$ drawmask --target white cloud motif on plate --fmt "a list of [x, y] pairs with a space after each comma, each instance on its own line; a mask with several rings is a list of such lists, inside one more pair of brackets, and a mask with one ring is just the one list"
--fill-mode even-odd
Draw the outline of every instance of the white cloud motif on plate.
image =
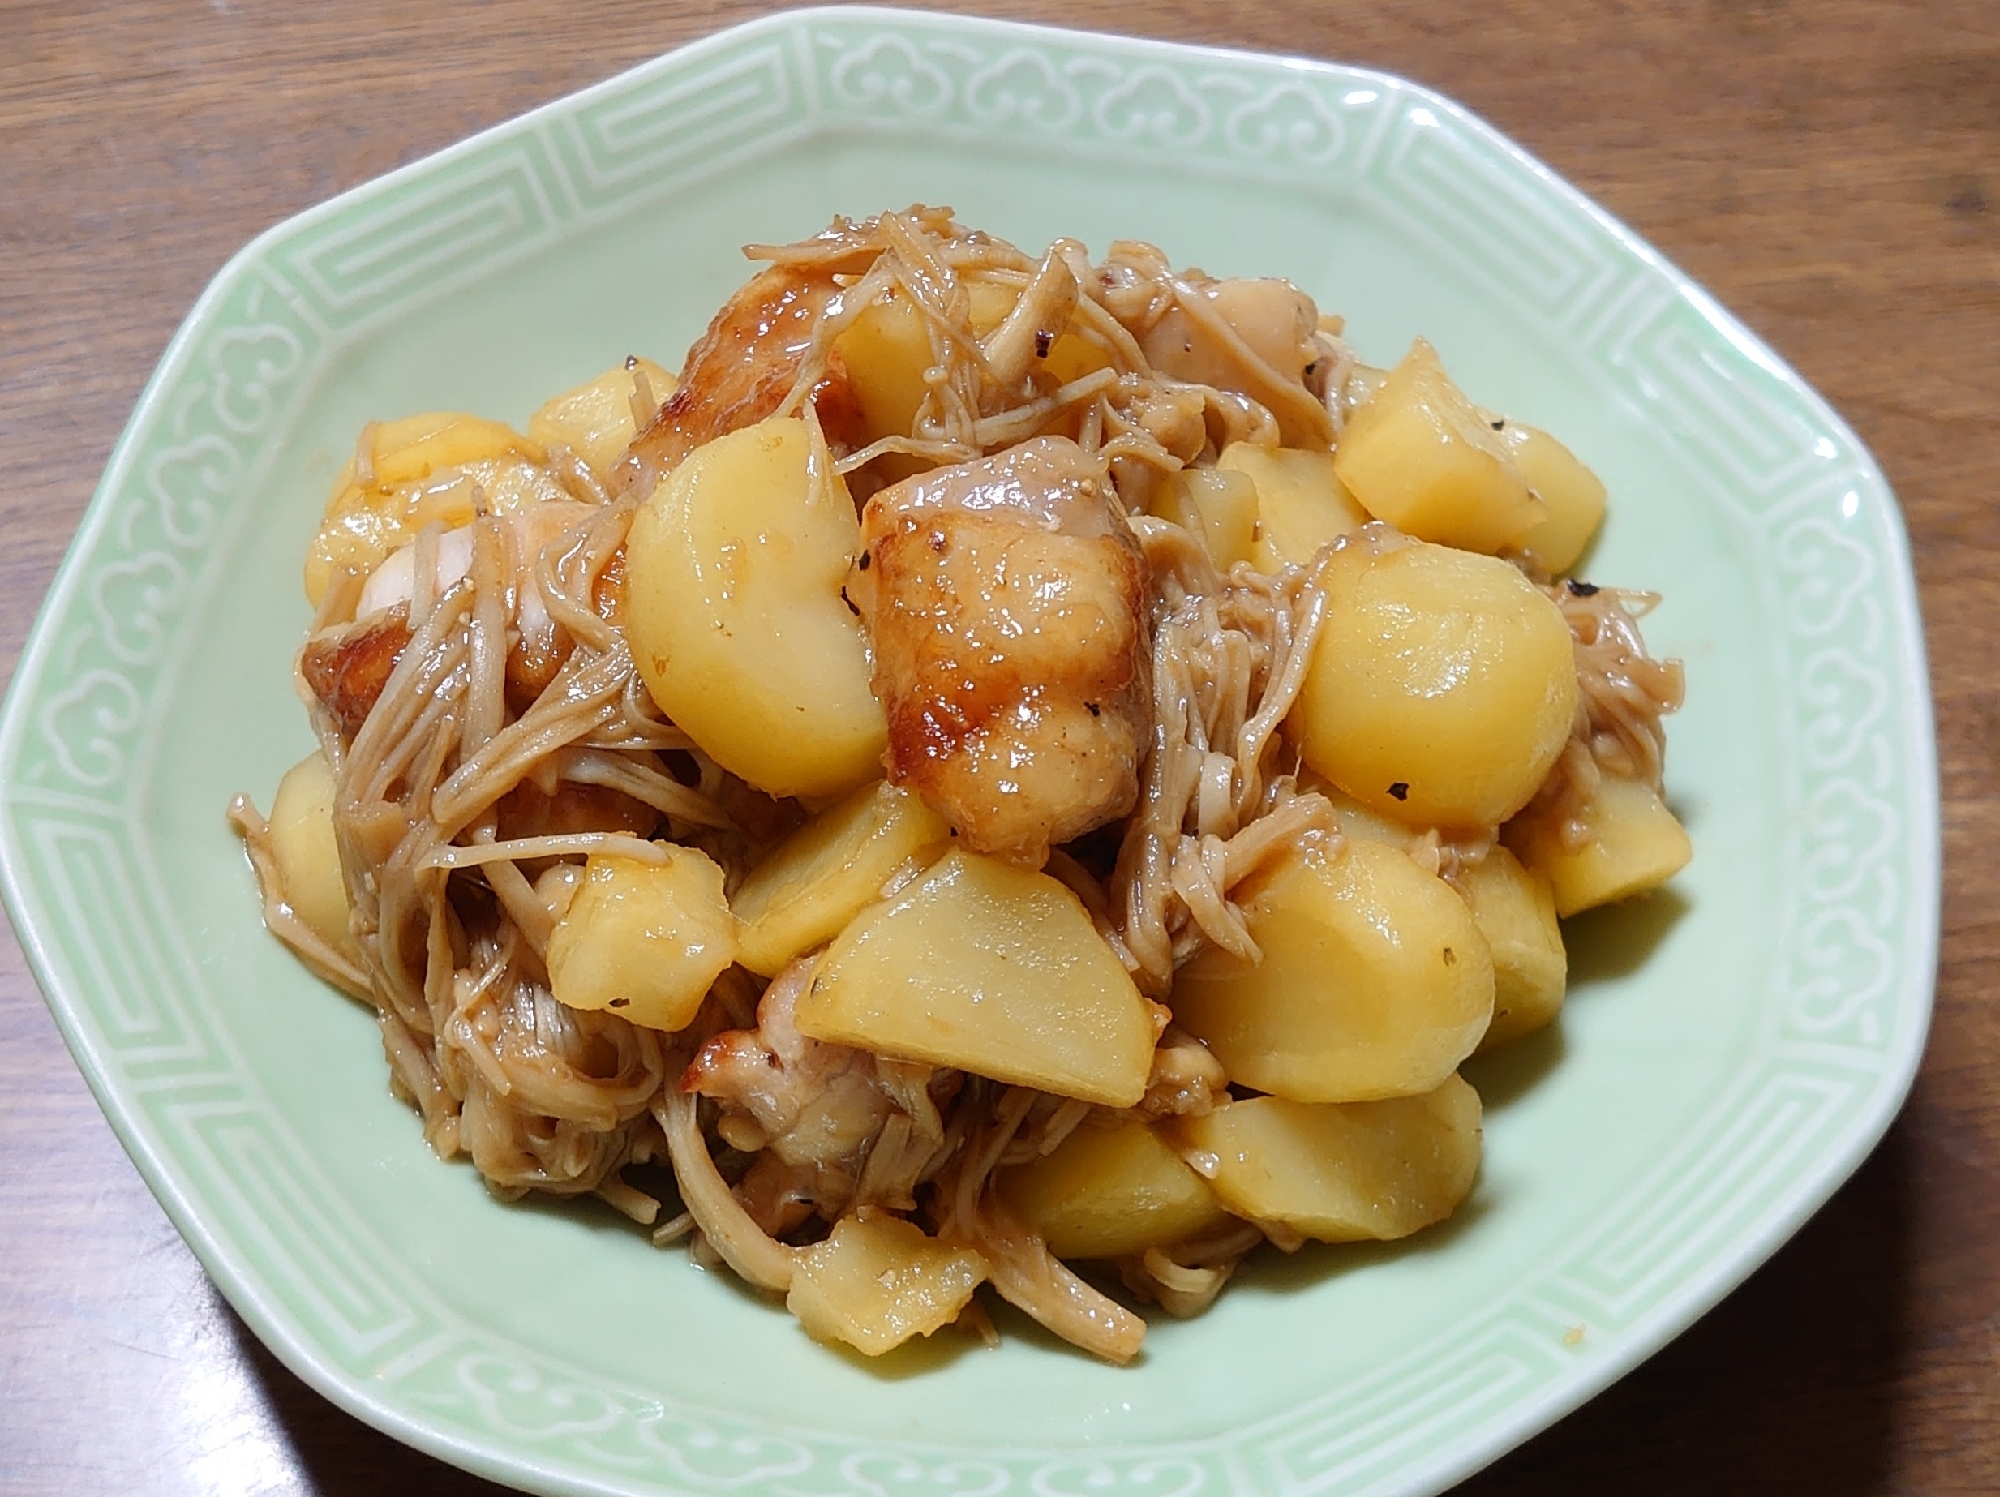
[[1863, 893], [1863, 880], [1880, 866], [1887, 851], [1895, 843], [1900, 827], [1891, 805], [1852, 778], [1832, 779], [1815, 792], [1806, 805], [1806, 823], [1812, 849], [1804, 861], [1807, 892], [1818, 902], [1849, 899]]
[[1338, 156], [1345, 144], [1345, 127], [1339, 115], [1316, 92], [1299, 85], [1287, 85], [1269, 91], [1232, 109], [1225, 119], [1224, 132], [1231, 144], [1247, 155], [1264, 156], [1281, 153], [1303, 165], [1323, 165]]
[[1851, 1024], [1855, 1029], [1849, 1043], [1879, 1044], [1885, 1026], [1874, 1009], [1890, 994], [1894, 973], [1894, 951], [1856, 910], [1842, 906], [1823, 910], [1806, 922], [1799, 941], [1796, 971], [1788, 1008], [1788, 1022], [1801, 1033], [1820, 1039], [1834, 1038]]
[[807, 1444], [766, 1434], [742, 1432], [727, 1434], [716, 1425], [676, 1412], [640, 1421], [636, 1429], [641, 1445], [658, 1458], [665, 1468], [705, 1492], [727, 1493], [777, 1489], [780, 1480], [812, 1472], [819, 1463]]
[[157, 657], [166, 639], [164, 616], [180, 604], [186, 579], [181, 563], [165, 553], [154, 552], [126, 561], [109, 564], [92, 580], [91, 600], [107, 648], [122, 661], [132, 664], [146, 664]]
[[1864, 738], [1877, 725], [1887, 709], [1891, 693], [1883, 671], [1863, 664], [1850, 649], [1830, 648], [1814, 653], [1797, 674], [1802, 704], [1810, 711], [1804, 723], [1803, 746], [1813, 766], [1829, 770], [1847, 764], [1862, 750]]
[[906, 115], [927, 116], [941, 115], [953, 101], [953, 82], [944, 71], [921, 55], [916, 46], [900, 35], [886, 34], [855, 50], [842, 55], [832, 69], [831, 80], [845, 103], [871, 105], [889, 102]]
[[1080, 117], [1083, 105], [1079, 94], [1040, 50], [1014, 49], [972, 74], [965, 85], [966, 108], [975, 118], [989, 124], [1005, 124], [1017, 120], [1048, 130], [1067, 129]]
[[1790, 618], [1799, 634], [1813, 637], [1837, 630], [1851, 605], [1872, 581], [1875, 564], [1872, 553], [1839, 523], [1824, 517], [1806, 517], [1788, 526], [1778, 537], [1776, 555], [1788, 578], [1787, 599]]
[[615, 1428], [628, 1418], [627, 1410], [599, 1389], [551, 1378], [531, 1364], [484, 1352], [463, 1356], [456, 1364], [456, 1381], [492, 1423], [535, 1440], [599, 1433]]
[[225, 437], [210, 433], [162, 449], [148, 466], [146, 487], [155, 502], [159, 522], [166, 539], [179, 548], [196, 548], [206, 543], [212, 536], [220, 505], [233, 498], [243, 462], [236, 449]]
[[1002, 1467], [986, 1462], [949, 1458], [935, 1462], [871, 1452], [852, 1455], [840, 1462], [839, 1471], [855, 1497], [1000, 1497], [1013, 1487], [1012, 1476]]
[[1193, 1497], [1208, 1485], [1207, 1474], [1193, 1462], [1171, 1459], [1153, 1459], [1127, 1463], [1071, 1461], [1052, 1463], [1033, 1474], [1032, 1489], [1037, 1497], [1097, 1497], [1100, 1493], [1116, 1492], [1135, 1497]]
[[142, 712], [142, 698], [124, 673], [101, 668], [88, 670], [50, 697], [40, 716], [44, 734], [63, 771], [82, 787], [101, 790], [117, 784], [127, 773], [128, 761], [121, 739], [138, 725]]
[[1093, 118], [1102, 134], [1110, 140], [1140, 142], [1169, 147], [1192, 147], [1203, 141], [1213, 127], [1210, 106], [1179, 74], [1157, 67], [1138, 67], [1104, 94], [1094, 107]]
[[300, 340], [288, 327], [267, 323], [223, 334], [211, 345], [208, 360], [216, 378], [212, 405], [219, 420], [232, 431], [247, 435], [261, 429], [271, 417], [276, 388], [297, 372], [304, 358]]

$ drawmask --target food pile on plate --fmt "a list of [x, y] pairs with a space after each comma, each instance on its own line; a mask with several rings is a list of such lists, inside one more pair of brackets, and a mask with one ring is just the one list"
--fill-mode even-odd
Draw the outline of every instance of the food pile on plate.
[[1605, 488], [1555, 437], [1474, 404], [1422, 339], [1390, 370], [1364, 366], [1312, 299], [1290, 282], [1179, 271], [1150, 244], [1056, 242], [1038, 256], [917, 207], [749, 252], [763, 267], [723, 305], [676, 375], [635, 356], [536, 410], [522, 431], [467, 413], [397, 417], [363, 429], [305, 561], [314, 619], [296, 674], [321, 747], [283, 778], [269, 820], [236, 803], [272, 927], [312, 968], [378, 1011], [391, 1078], [442, 1157], [466, 1156], [499, 1194], [593, 1195], [784, 1300], [812, 1334], [875, 1354], [953, 1323], [991, 1337], [982, 1282], [1067, 1341], [1121, 1363], [1141, 1348], [1140, 1304], [1197, 1314], [1258, 1246], [1399, 1238], [1445, 1218], [1473, 1186], [1481, 1107], [1459, 1064], [1551, 1022], [1565, 992], [1562, 917], [1663, 883], [1690, 853], [1662, 794], [1663, 716], [1681, 701], [1679, 666], [1649, 658], [1634, 621], [1650, 600], [1572, 577], [1605, 511]]

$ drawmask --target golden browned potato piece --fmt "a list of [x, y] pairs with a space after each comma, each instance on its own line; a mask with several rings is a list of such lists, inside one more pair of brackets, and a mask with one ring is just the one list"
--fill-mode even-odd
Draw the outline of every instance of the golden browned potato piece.
[[1428, 1094], [1379, 1101], [1314, 1105], [1267, 1096], [1236, 1102], [1203, 1116], [1177, 1119], [1171, 1125], [1189, 1157], [1232, 1211], [1256, 1221], [1280, 1224], [1321, 1241], [1395, 1240], [1446, 1218], [1472, 1189], [1481, 1152], [1481, 1103], [1473, 1088], [1454, 1074]]
[[742, 963], [753, 971], [773, 977], [795, 957], [832, 939], [865, 907], [877, 900], [890, 877], [915, 860], [931, 860], [947, 845], [951, 831], [942, 818], [911, 793], [880, 781], [856, 791], [799, 827], [750, 871], [731, 904], [742, 925]]
[[665, 861], [656, 864], [614, 855], [591, 855], [581, 885], [548, 941], [547, 964], [553, 996], [571, 1008], [614, 1011], [637, 1025], [675, 1032], [690, 1022], [714, 980], [736, 957], [736, 926], [724, 898], [722, 870], [698, 849], [660, 842]]
[[1418, 827], [1489, 827], [1513, 815], [1533, 797], [1569, 738], [1579, 689], [1570, 632], [1557, 605], [1506, 562], [1443, 546], [1418, 543], [1380, 551], [1354, 544], [1330, 555], [1320, 575], [1327, 590], [1326, 619], [1290, 727], [1308, 764], [1365, 806]]
[[464, 413], [437, 412], [370, 424], [335, 483], [320, 528], [309, 547], [304, 572], [306, 599], [317, 609], [335, 579], [344, 573], [366, 578], [391, 554], [427, 526], [461, 527], [475, 518], [476, 496], [483, 494], [488, 512], [510, 514], [544, 500], [569, 497], [542, 465], [546, 455], [540, 444], [518, 434], [505, 425]]
[[955, 1319], [989, 1271], [976, 1250], [938, 1243], [911, 1222], [865, 1207], [860, 1214], [842, 1217], [826, 1240], [798, 1253], [786, 1305], [816, 1340], [847, 1343], [869, 1356], [879, 1356], [915, 1336], [928, 1335]]
[[1490, 1023], [1494, 996], [1492, 959], [1464, 903], [1442, 882], [1392, 845], [1351, 839], [1334, 852], [1310, 845], [1241, 900], [1249, 931], [1262, 950], [1262, 961], [1250, 964], [1216, 947], [1203, 952], [1179, 971], [1170, 1001], [1176, 1020], [1210, 1047], [1233, 1081], [1300, 1101], [1331, 1102], [1414, 1094], [1435, 1088], [1473, 1049]]
[[[834, 340], [833, 351], [846, 373], [849, 394], [860, 424], [856, 439], [862, 445], [885, 436], [912, 436], [920, 409], [931, 390], [925, 374], [938, 360], [929, 323], [901, 288], [892, 287], [886, 296], [868, 305]], [[1002, 321], [1013, 306], [1016, 293], [983, 279], [967, 284], [970, 328], [983, 337]]]
[[1002, 1199], [1022, 1223], [1043, 1238], [1050, 1252], [1062, 1259], [1120, 1257], [1181, 1242], [1226, 1223], [1228, 1216], [1207, 1184], [1143, 1118], [1129, 1118], [1109, 1127], [1080, 1125], [1052, 1153], [1002, 1172], [995, 1182]]
[[1547, 876], [1553, 888], [1555, 909], [1561, 918], [1649, 891], [1665, 883], [1691, 859], [1692, 846], [1685, 829], [1649, 784], [1605, 775], [1585, 805], [1574, 814], [1582, 835], [1566, 838], [1560, 813], [1538, 802], [1504, 828], [1505, 841], [1525, 865]]
[[1344, 485], [1370, 514], [1422, 539], [1491, 554], [1512, 544], [1547, 516], [1547, 508], [1529, 487], [1505, 442], [1444, 371], [1432, 346], [1420, 337], [1372, 397], [1355, 411], [1336, 449], [1335, 468]]
[[1248, 474], [1219, 467], [1182, 469], [1159, 484], [1149, 506], [1151, 514], [1181, 526], [1202, 542], [1216, 567], [1224, 572], [1239, 562], [1252, 561], [1259, 531], [1259, 490]]
[[1331, 452], [1259, 447], [1243, 441], [1227, 446], [1218, 459], [1218, 471], [1243, 474], [1253, 482], [1256, 493], [1255, 540], [1248, 559], [1261, 570], [1276, 573], [1288, 564], [1307, 564], [1327, 542], [1361, 528], [1370, 518], [1337, 477]]
[[348, 901], [333, 823], [334, 775], [325, 755], [317, 750], [287, 771], [278, 785], [268, 823], [271, 849], [278, 867], [284, 900], [317, 936], [359, 963], [360, 951], [350, 931]]
[[1567, 961], [1551, 885], [1545, 876], [1523, 866], [1506, 847], [1493, 847], [1484, 858], [1457, 871], [1456, 884], [1493, 956], [1496, 988], [1493, 1020], [1479, 1047], [1483, 1052], [1545, 1027], [1559, 1015], [1566, 991]]
[[638, 433], [642, 389], [652, 397], [648, 422], [677, 386], [674, 376], [650, 359], [635, 356], [545, 403], [531, 416], [526, 430], [531, 438], [547, 447], [559, 443], [571, 449], [600, 480], [608, 479]]
[[656, 704], [718, 762], [759, 789], [776, 796], [839, 794], [878, 777], [885, 735], [883, 712], [870, 691], [867, 640], [842, 598], [842, 579], [859, 543], [856, 519], [845, 486], [815, 452], [805, 420], [774, 417], [705, 445], [667, 476], [634, 518], [626, 545], [625, 610], [634, 662]]
[[1507, 421], [1499, 432], [1520, 471], [1546, 509], [1546, 515], [1519, 536], [1514, 544], [1553, 576], [1568, 572], [1582, 556], [1605, 516], [1607, 496], [1603, 482], [1563, 444], [1547, 432], [1525, 424]]
[[1134, 1106], [1146, 1091], [1157, 1033], [1156, 1013], [1097, 931], [1076, 895], [1052, 877], [953, 850], [908, 889], [857, 917], [819, 960], [811, 990], [796, 1004], [796, 1027], [807, 1037], [898, 1058], [963, 1069], [1012, 1083], [1115, 1107]]

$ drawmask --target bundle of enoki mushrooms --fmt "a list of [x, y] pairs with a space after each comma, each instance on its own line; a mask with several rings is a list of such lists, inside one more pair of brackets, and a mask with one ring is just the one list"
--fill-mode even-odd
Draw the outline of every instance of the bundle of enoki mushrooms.
[[[547, 475], [568, 503], [559, 527], [493, 509], [472, 478], [470, 525], [415, 533], [398, 587], [356, 570], [334, 580], [298, 661], [298, 684], [333, 776], [332, 817], [353, 940], [334, 944], [299, 919], [260, 816], [240, 797], [233, 810], [263, 884], [267, 923], [318, 972], [376, 1009], [395, 1091], [416, 1106], [438, 1155], [466, 1155], [497, 1194], [591, 1195], [773, 1292], [790, 1287], [800, 1251], [855, 1211], [890, 1211], [980, 1255], [997, 1292], [1065, 1339], [1116, 1362], [1137, 1353], [1144, 1322], [1050, 1253], [993, 1191], [996, 1171], [1047, 1154], [1099, 1110], [1078, 1100], [805, 1038], [790, 1020], [810, 968], [798, 963], [769, 983], [736, 966], [721, 974], [690, 1026], [668, 1034], [554, 999], [547, 950], [592, 853], [657, 861], [662, 840], [699, 848], [722, 868], [729, 892], [806, 813], [728, 773], [660, 711], [640, 677], [623, 627], [623, 545], [635, 512], [662, 478], [703, 443], [772, 415], [806, 415], [859, 505], [901, 476], [980, 462], [1060, 430], [1105, 477], [1116, 541], [1138, 559], [1138, 652], [1126, 695], [1135, 728], [1125, 804], [1103, 825], [1049, 848], [1043, 867], [1073, 888], [1143, 992], [1167, 1000], [1176, 969], [1211, 944], [1251, 960], [1258, 952], [1233, 893], [1276, 859], [1340, 833], [1279, 729], [1299, 692], [1326, 603], [1310, 567], [1219, 572], [1191, 532], [1144, 513], [1157, 486], [1236, 441], [1330, 448], [1356, 400], [1340, 328], [1285, 282], [1221, 282], [1175, 270], [1150, 245], [1117, 243], [1100, 263], [1066, 239], [1038, 258], [921, 207], [748, 252], [766, 265], [719, 313], [664, 402], [637, 380], [640, 432], [621, 463], [599, 475], [560, 447], [547, 452]], [[1678, 677], [1646, 659], [1621, 598], [1565, 594], [1587, 689], [1554, 794], [1584, 796], [1597, 772], [1659, 780], [1658, 715], [1678, 701]], [[859, 422], [836, 344], [844, 330], [885, 297], [917, 309], [933, 357], [910, 429], [876, 434]], [[1205, 1308], [1247, 1250], [1288, 1231], [1241, 1223], [1114, 1266], [1130, 1294], [1182, 1316]], [[1139, 1116], [1200, 1113], [1228, 1099], [1228, 1078], [1203, 1046], [1168, 1022]], [[1090, 349], [1087, 371], [1062, 380], [1046, 367], [1058, 333]], [[1434, 848], [1441, 873], [1492, 844], [1477, 837]], [[354, 472], [370, 477], [372, 433], [364, 432]], [[975, 1300], [960, 1321], [992, 1336]]]

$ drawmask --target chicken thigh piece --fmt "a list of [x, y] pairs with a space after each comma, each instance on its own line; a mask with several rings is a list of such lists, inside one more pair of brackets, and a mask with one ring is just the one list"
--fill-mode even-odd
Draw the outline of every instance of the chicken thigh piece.
[[[746, 282], [717, 312], [701, 338], [691, 347], [676, 389], [634, 439], [612, 476], [613, 491], [644, 496], [696, 447], [773, 415], [791, 394], [821, 318], [838, 301], [840, 287], [825, 268], [779, 265], [766, 268]], [[858, 418], [842, 367], [834, 360], [809, 397], [835, 445], [846, 445]]]
[[848, 591], [870, 632], [874, 651], [873, 684], [889, 722], [888, 772], [949, 820], [968, 849], [1036, 868], [1050, 849], [1131, 811], [1151, 716], [1145, 569], [1101, 461], [1064, 437], [1042, 437], [990, 457], [917, 475], [875, 494], [862, 513], [864, 551], [851, 571]]

